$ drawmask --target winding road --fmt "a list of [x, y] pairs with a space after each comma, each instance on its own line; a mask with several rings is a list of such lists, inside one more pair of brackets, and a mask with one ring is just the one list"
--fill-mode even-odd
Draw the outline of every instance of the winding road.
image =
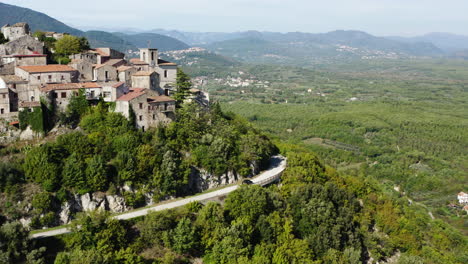
[[[237, 189], [240, 185], [234, 185], [217, 190], [170, 202], [167, 201], [162, 204], [157, 204], [150, 207], [135, 210], [114, 216], [113, 218], [121, 220], [125, 220], [138, 217], [143, 216], [152, 211], [160, 211], [183, 206], [191, 202], [208, 200], [227, 195]], [[286, 159], [282, 156], [273, 156], [270, 161], [270, 166], [267, 170], [252, 178], [251, 181], [255, 184], [263, 186], [269, 184], [278, 180], [286, 167]], [[31, 238], [41, 238], [55, 236], [70, 233], [71, 229], [65, 228], [50, 230], [46, 230], [32, 234]]]

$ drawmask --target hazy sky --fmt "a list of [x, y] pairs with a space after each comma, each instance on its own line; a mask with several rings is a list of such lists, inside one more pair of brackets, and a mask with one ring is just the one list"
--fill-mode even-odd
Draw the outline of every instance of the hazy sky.
[[340, 29], [362, 30], [377, 35], [403, 35], [408, 36], [434, 32], [448, 32], [468, 35], [468, 0], [306, 0], [79, 0], [75, 1], [61, 0], [0, 0], [6, 3], [27, 7], [47, 14], [69, 25], [80, 28], [137, 28], [143, 30], [159, 28], [192, 31], [222, 31], [226, 32], [250, 30], [287, 32], [291, 31], [314, 32], [325, 32]]

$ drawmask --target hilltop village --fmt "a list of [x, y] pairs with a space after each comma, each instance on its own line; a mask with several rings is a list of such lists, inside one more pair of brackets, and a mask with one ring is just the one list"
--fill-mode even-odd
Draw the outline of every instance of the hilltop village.
[[[164, 123], [170, 122], [175, 119], [175, 107], [176, 101], [173, 97], [176, 90], [177, 64], [158, 58], [158, 49], [152, 48], [140, 49], [139, 58], [132, 58], [127, 60], [125, 54], [107, 47], [86, 50], [70, 55], [68, 64], [48, 64], [48, 51], [44, 42], [33, 36], [27, 23], [19, 23], [12, 25], [6, 25], [1, 28], [2, 34], [8, 41], [0, 46], [0, 117], [8, 121], [10, 125], [17, 125], [19, 112], [24, 111], [32, 112], [44, 102], [53, 105], [57, 111], [65, 111], [71, 97], [77, 95], [83, 90], [87, 100], [94, 104], [100, 100], [115, 103], [115, 110], [128, 118], [131, 111], [135, 114], [136, 126], [143, 130]], [[208, 105], [208, 94], [196, 89], [191, 89], [186, 99], [197, 102], [202, 105]], [[64, 37], [67, 33], [44, 32], [46, 37], [58, 40]]]

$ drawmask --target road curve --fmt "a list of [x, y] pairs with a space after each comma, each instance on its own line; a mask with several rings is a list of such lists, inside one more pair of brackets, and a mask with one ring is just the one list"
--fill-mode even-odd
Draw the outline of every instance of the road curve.
[[[129, 212], [114, 216], [113, 218], [121, 220], [125, 220], [138, 217], [143, 216], [152, 211], [159, 211], [176, 208], [177, 207], [183, 206], [191, 202], [198, 201], [203, 201], [227, 195], [237, 189], [240, 185], [234, 185], [210, 192], [178, 200], [171, 202], [167, 202], [163, 204], [157, 204], [151, 207], [134, 210]], [[272, 156], [269, 169], [263, 172], [251, 179], [254, 185], [255, 184], [264, 186], [278, 180], [282, 173], [286, 167], [286, 159], [282, 156]], [[55, 236], [72, 232], [67, 227], [58, 229], [36, 233], [31, 235], [32, 238], [41, 238]]]

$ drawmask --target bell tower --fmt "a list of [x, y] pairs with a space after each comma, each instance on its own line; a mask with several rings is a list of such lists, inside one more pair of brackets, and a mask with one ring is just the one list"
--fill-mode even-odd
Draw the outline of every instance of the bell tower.
[[140, 60], [141, 60], [149, 64], [151, 68], [152, 67], [157, 67], [158, 65], [158, 49], [150, 48], [141, 48], [140, 51]]

